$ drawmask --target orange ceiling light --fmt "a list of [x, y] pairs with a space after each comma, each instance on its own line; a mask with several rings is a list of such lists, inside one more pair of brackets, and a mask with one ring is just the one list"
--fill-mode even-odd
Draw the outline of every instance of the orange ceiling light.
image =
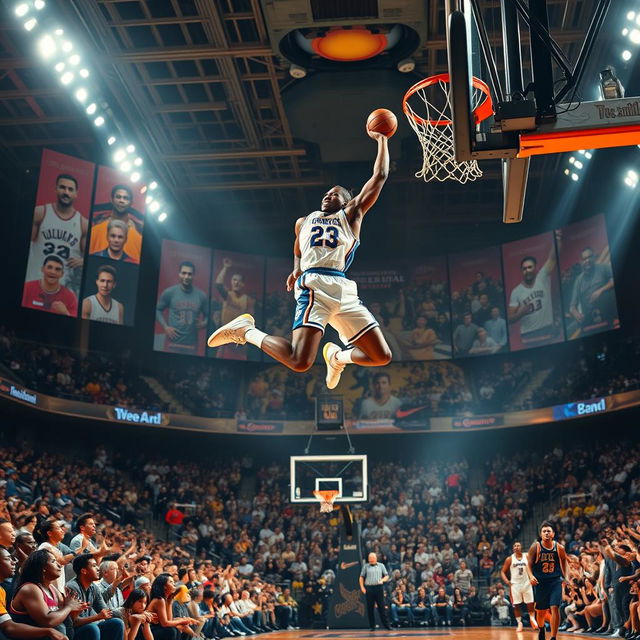
[[335, 28], [329, 31], [323, 36], [314, 38], [311, 43], [313, 50], [317, 55], [330, 60], [342, 62], [351, 62], [369, 59], [381, 53], [387, 46], [387, 37], [382, 34], [375, 34], [365, 28], [358, 27], [350, 29]]

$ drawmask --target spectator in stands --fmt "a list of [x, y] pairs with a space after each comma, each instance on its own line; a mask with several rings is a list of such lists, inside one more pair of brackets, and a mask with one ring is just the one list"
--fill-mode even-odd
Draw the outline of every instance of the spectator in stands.
[[151, 587], [150, 601], [148, 607], [148, 611], [155, 615], [157, 621], [151, 624], [151, 629], [154, 640], [177, 640], [181, 634], [191, 622], [190, 618], [173, 618], [172, 602], [176, 594], [175, 582], [172, 576], [167, 573], [163, 573], [156, 577]]
[[0, 518], [0, 546], [8, 549], [12, 548], [15, 542], [16, 537], [16, 533], [13, 525], [10, 520], [4, 518]]
[[78, 518], [77, 523], [78, 534], [72, 538], [69, 544], [70, 549], [76, 554], [79, 550], [84, 547], [84, 552], [92, 554], [98, 563], [109, 551], [105, 540], [100, 547], [94, 539], [96, 531], [96, 524], [94, 516], [90, 513], [85, 513]]
[[465, 560], [460, 560], [459, 569], [454, 574], [454, 581], [457, 588], [459, 588], [462, 594], [466, 596], [469, 592], [473, 581], [473, 574], [470, 569], [469, 570]]
[[14, 550], [18, 563], [18, 569], [20, 569], [27, 558], [37, 548], [37, 544], [32, 534], [30, 533], [19, 533], [16, 537], [14, 545]]
[[447, 594], [444, 586], [440, 586], [433, 600], [432, 607], [432, 617], [436, 626], [439, 622], [443, 627], [445, 624], [450, 627], [452, 623], [452, 616], [453, 610], [451, 597]]
[[154, 619], [154, 615], [146, 611], [148, 600], [148, 596], [142, 589], [133, 589], [129, 594], [127, 598], [118, 612], [125, 626], [125, 640], [140, 640], [139, 633], [140, 633], [142, 640], [154, 640], [150, 625], [150, 622]]

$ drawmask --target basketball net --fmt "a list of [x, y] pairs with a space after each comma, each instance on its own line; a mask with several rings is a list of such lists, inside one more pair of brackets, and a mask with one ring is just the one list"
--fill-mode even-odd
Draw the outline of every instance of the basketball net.
[[[410, 90], [405, 98], [403, 109], [410, 125], [418, 137], [423, 153], [423, 163], [421, 169], [415, 173], [416, 177], [421, 178], [428, 182], [434, 180], [442, 182], [446, 180], [455, 180], [463, 184], [481, 177], [482, 172], [476, 161], [457, 162], [455, 158], [453, 124], [451, 118], [450, 84], [446, 75], [446, 79], [440, 79], [424, 87]], [[472, 86], [472, 108], [474, 113], [486, 98], [486, 94], [475, 86]], [[442, 106], [438, 106], [429, 100], [426, 89], [431, 87], [437, 92], [438, 86], [442, 93]], [[414, 105], [425, 113], [417, 114], [407, 100], [410, 96], [415, 96]], [[418, 107], [418, 97], [423, 104]]]
[[314, 490], [313, 493], [318, 500], [320, 504], [320, 512], [327, 513], [332, 511], [334, 507], [334, 500], [339, 496], [339, 491], [335, 490]]

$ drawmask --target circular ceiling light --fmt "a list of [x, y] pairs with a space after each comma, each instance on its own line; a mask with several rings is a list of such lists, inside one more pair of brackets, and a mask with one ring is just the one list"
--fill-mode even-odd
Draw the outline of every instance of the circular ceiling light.
[[372, 58], [384, 51], [387, 46], [387, 37], [382, 34], [375, 34], [366, 28], [357, 27], [349, 29], [338, 28], [329, 30], [325, 35], [313, 39], [311, 43], [312, 49], [317, 55], [330, 60], [344, 62], [353, 62]]

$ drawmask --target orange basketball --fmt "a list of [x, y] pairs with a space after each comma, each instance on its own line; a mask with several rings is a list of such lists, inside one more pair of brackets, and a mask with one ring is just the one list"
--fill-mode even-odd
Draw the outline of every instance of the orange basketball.
[[397, 119], [393, 112], [387, 109], [382, 108], [374, 110], [368, 117], [367, 122], [367, 130], [380, 133], [389, 139], [396, 132], [397, 126]]

